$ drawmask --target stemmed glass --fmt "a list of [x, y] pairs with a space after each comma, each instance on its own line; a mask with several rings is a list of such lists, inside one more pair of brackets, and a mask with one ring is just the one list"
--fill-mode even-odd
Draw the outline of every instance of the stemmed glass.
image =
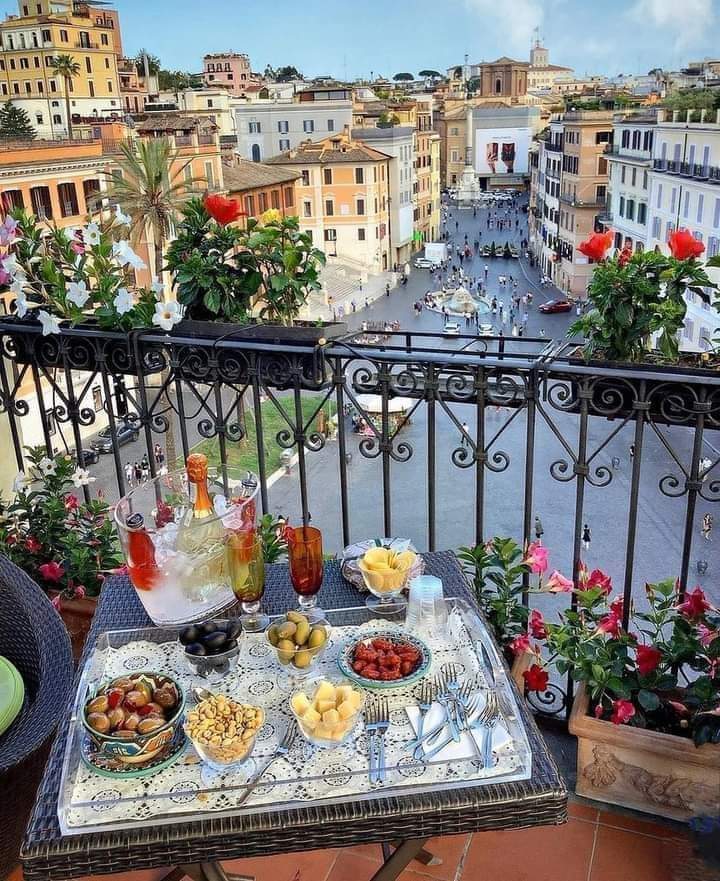
[[298, 596], [300, 611], [312, 619], [322, 616], [322, 612], [317, 605], [317, 596], [323, 580], [323, 563], [322, 536], [320, 530], [311, 526], [301, 526], [299, 527], [287, 527], [285, 532], [288, 542], [288, 550], [290, 574], [293, 587]]
[[240, 602], [243, 612], [241, 620], [245, 632], [253, 633], [265, 631], [270, 624], [268, 615], [260, 611], [261, 599], [264, 593], [265, 577], [264, 557], [261, 537], [254, 529], [229, 532], [226, 543], [226, 555], [230, 584], [235, 595]]

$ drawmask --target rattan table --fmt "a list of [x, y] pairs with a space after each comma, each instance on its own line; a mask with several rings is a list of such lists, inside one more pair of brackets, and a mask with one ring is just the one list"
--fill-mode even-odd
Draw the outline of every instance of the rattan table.
[[[176, 881], [185, 874], [207, 881], [220, 881], [224, 876], [219, 861], [373, 842], [384, 845], [386, 863], [374, 877], [378, 881], [391, 881], [420, 852], [425, 841], [433, 836], [564, 823], [566, 819], [567, 793], [558, 770], [524, 702], [518, 702], [533, 754], [531, 779], [399, 797], [388, 796], [343, 803], [301, 806], [295, 809], [253, 813], [129, 829], [82, 835], [62, 836], [57, 815], [60, 772], [68, 730], [69, 711], [60, 725], [24, 842], [21, 856], [27, 881], [60, 881], [77, 876], [123, 872], [162, 866], [179, 866], [171, 874]], [[85, 659], [99, 634], [109, 630], [152, 625], [126, 577], [114, 577], [105, 584], [84, 654]], [[281, 614], [296, 603], [285, 565], [268, 566], [264, 608], [271, 614]], [[342, 578], [338, 563], [327, 563], [320, 601], [326, 609], [358, 605], [358, 592]], [[452, 552], [426, 554], [426, 571], [443, 579], [446, 594], [469, 597], [464, 577]]]

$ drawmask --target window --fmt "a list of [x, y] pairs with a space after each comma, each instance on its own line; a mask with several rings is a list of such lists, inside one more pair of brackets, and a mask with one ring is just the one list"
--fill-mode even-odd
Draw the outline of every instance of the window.
[[607, 159], [601, 156], [602, 157], [598, 157], [598, 175], [606, 175], [608, 170], [608, 166]]
[[54, 57], [52, 56], [45, 56], [45, 67], [52, 67], [54, 62]]
[[61, 29], [60, 32], [60, 40], [63, 42], [68, 42], [68, 34], [67, 30]]
[[366, 239], [366, 231], [363, 227], [359, 227], [357, 233], [358, 231], [358, 241], [365, 241]]
[[327, 124], [327, 130], [329, 131], [333, 131], [335, 130], [334, 121], [333, 119], [328, 119]]
[[267, 202], [267, 196], [265, 193], [261, 193], [258, 195], [259, 211], [261, 214], [266, 211], [268, 207]]
[[110, 69], [110, 62], [109, 58], [105, 57], [104, 61], [105, 67], [106, 69]]
[[271, 207], [274, 209], [280, 209], [280, 191], [275, 189], [271, 191]]
[[643, 170], [643, 177], [642, 186], [643, 190], [647, 190], [648, 188], [648, 174], [647, 170]]
[[636, 186], [637, 176], [637, 169], [633, 166], [631, 177], [631, 184], [633, 187]]
[[278, 121], [277, 125], [279, 133], [288, 133], [289, 129], [289, 125], [287, 120], [282, 121]]
[[673, 214], [676, 210], [677, 198], [677, 188], [673, 187], [671, 191], [670, 210]]
[[641, 134], [640, 130], [634, 130], [632, 133], [632, 149], [636, 150], [639, 149], [640, 145], [641, 138]]
[[307, 199], [303, 201], [303, 217], [312, 217], [312, 205], [311, 201]]
[[261, 133], [261, 123], [258, 121], [249, 121], [249, 133], [253, 133], [257, 134]]
[[323, 174], [324, 184], [328, 185], [332, 185], [333, 181], [333, 176], [332, 169], [327, 167], [323, 169]]
[[334, 204], [333, 200], [329, 199], [325, 201], [325, 214], [328, 216], [334, 216]]
[[620, 196], [619, 203], [619, 207], [618, 212], [621, 217], [625, 217], [625, 198], [624, 196]]
[[204, 165], [205, 173], [205, 179], [207, 183], [208, 188], [212, 188], [215, 185], [214, 168], [212, 161], [206, 161]]
[[674, 223], [670, 221], [666, 223], [666, 232], [665, 236], [666, 242], [670, 237], [674, 231]]
[[86, 205], [88, 210], [92, 210], [92, 206], [98, 201], [98, 194], [101, 192], [100, 187], [100, 182], [97, 178], [83, 181], [83, 193]]
[[245, 210], [248, 216], [254, 216], [255, 212], [254, 201], [254, 195], [246, 195], [244, 200], [245, 204]]
[[716, 229], [720, 229], [720, 198], [716, 198], [715, 201], [713, 217], [713, 227]]
[[361, 167], [355, 167], [355, 184], [364, 184], [364, 169]]
[[109, 45], [108, 35], [106, 33], [102, 33], [101, 36], [101, 44], [105, 46]]
[[639, 202], [637, 206], [637, 223], [641, 225], [646, 225], [647, 221], [647, 204], [643, 202]]
[[335, 229], [325, 229], [324, 234], [324, 240], [327, 242], [337, 242], [337, 234]]
[[303, 186], [310, 186], [310, 174], [309, 170], [305, 169], [301, 171], [301, 178]]
[[689, 217], [690, 207], [690, 192], [686, 191], [684, 195], [683, 214], [684, 217], [687, 218]]
[[621, 183], [625, 184], [626, 178], [626, 167], [624, 164], [621, 168]]
[[357, 212], [356, 210], [357, 215], [365, 215], [365, 199], [357, 199]]
[[8, 92], [8, 88], [6, 83], [1, 83], [0, 86], [0, 92], [3, 96], [7, 96]]
[[23, 209], [25, 208], [23, 196], [21, 190], [5, 190], [0, 197], [0, 201], [5, 211], [16, 209]]
[[656, 204], [656, 208], [660, 209], [662, 206], [662, 200], [663, 188], [662, 184], [659, 184], [657, 190]]
[[31, 94], [32, 90], [32, 86], [30, 82], [26, 81], [24, 84], [25, 90], [27, 94]]
[[86, 70], [88, 73], [92, 73], [92, 65], [91, 58], [88, 56], [85, 57], [85, 62]]
[[31, 197], [32, 209], [35, 215], [41, 220], [48, 220], [53, 218], [52, 206], [49, 187], [44, 186], [32, 187], [30, 193]]
[[10, 68], [11, 70], [15, 70], [16, 68], [16, 63], [14, 58], [11, 58], [10, 61]]
[[652, 223], [652, 235], [654, 239], [659, 239], [661, 235], [661, 221], [659, 217], [655, 216]]
[[601, 202], [606, 199], [607, 190], [606, 185], [596, 185], [596, 201]]
[[20, 69], [24, 69], [25, 70], [29, 69], [29, 59], [26, 57], [21, 57], [20, 60]]
[[44, 82], [41, 80], [37, 80], [36, 83], [37, 90], [39, 94], [43, 94], [44, 92]]
[[635, 216], [635, 201], [629, 198], [626, 203], [626, 217], [630, 220], [634, 220]]
[[33, 62], [34, 66], [36, 69], [41, 67], [41, 63], [40, 58], [39, 56], [34, 56], [33, 58]]
[[596, 133], [595, 143], [599, 145], [600, 144], [609, 143], [612, 138], [612, 131], [600, 131]]
[[[94, 84], [92, 81], [88, 81], [88, 88], [90, 97], [95, 97], [95, 91]], [[71, 89], [72, 92], [72, 81], [70, 81]]]
[[286, 208], [290, 208], [294, 206], [294, 189], [292, 186], [284, 187], [283, 195], [284, 201], [284, 205]]
[[704, 196], [701, 192], [698, 196], [696, 219], [697, 223], [702, 224], [703, 220], [704, 208]]
[[279, 139], [279, 148], [280, 152], [288, 151], [290, 148], [290, 139]]
[[303, 120], [303, 131], [306, 133], [310, 133], [314, 132], [314, 120]]
[[458, 136], [459, 134], [459, 128], [455, 127], [451, 127], [453, 128], [450, 128], [450, 135], [453, 136]]
[[252, 161], [257, 162], [261, 162], [261, 152], [259, 144], [253, 144], [251, 150], [251, 157]]
[[60, 115], [58, 114], [53, 114], [53, 124], [59, 125], [62, 124], [62, 119]]
[[62, 183], [58, 185], [58, 193], [61, 213], [62, 217], [69, 217], [78, 215], [79, 211], [76, 188], [74, 183]]

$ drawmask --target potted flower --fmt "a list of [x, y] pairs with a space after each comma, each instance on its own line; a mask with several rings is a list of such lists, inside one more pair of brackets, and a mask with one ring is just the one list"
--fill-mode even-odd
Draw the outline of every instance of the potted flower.
[[121, 567], [121, 554], [107, 503], [99, 496], [84, 503], [76, 494], [94, 481], [87, 471], [75, 465], [69, 456], [58, 454], [51, 458], [46, 455], [44, 447], [26, 448], [27, 471], [18, 475], [15, 482], [16, 495], [13, 501], [3, 505], [0, 520], [0, 552], [24, 570], [51, 596], [69, 631], [76, 657], [80, 654], [95, 608], [105, 576]]
[[[577, 794], [677, 819], [687, 819], [698, 814], [716, 816], [720, 810], [720, 616], [698, 587], [679, 599], [673, 580], [646, 585], [647, 610], [632, 609], [627, 628], [623, 626], [623, 598], [610, 599], [610, 579], [581, 567], [578, 588], [566, 581], [576, 598], [578, 606], [560, 614], [558, 623], [544, 622], [550, 664], [580, 684], [569, 720], [570, 731], [578, 737]], [[544, 688], [547, 683], [547, 672], [540, 656], [525, 676], [529, 688]]]

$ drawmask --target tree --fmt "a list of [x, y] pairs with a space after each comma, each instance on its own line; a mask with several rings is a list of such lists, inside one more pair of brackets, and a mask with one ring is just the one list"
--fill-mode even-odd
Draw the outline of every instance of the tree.
[[[117, 168], [105, 173], [109, 183], [107, 195], [110, 200], [118, 204], [123, 212], [131, 217], [130, 234], [136, 241], [145, 233], [151, 265], [158, 280], [162, 279], [165, 247], [173, 224], [179, 217], [181, 210], [189, 197], [198, 191], [195, 187], [201, 180], [197, 178], [184, 179], [185, 168], [191, 167], [192, 159], [183, 160], [166, 137], [123, 143], [120, 147], [121, 157], [115, 160]], [[168, 378], [164, 373], [162, 381], [169, 411], [166, 439], [166, 457], [171, 468], [177, 459], [173, 415], [176, 411], [172, 400]]]
[[473, 94], [478, 91], [481, 87], [481, 78], [476, 76], [470, 78], [467, 83], [467, 90], [468, 94]]
[[192, 87], [196, 80], [195, 76], [188, 72], [178, 70], [172, 71], [170, 70], [160, 69], [158, 73], [158, 85], [160, 90], [178, 92]]
[[303, 78], [302, 73], [295, 67], [291, 65], [286, 65], [277, 69], [275, 73], [275, 80], [280, 83]]
[[141, 49], [134, 58], [138, 75], [145, 75], [145, 58], [147, 58], [148, 68], [150, 75], [158, 75], [161, 68], [161, 63], [159, 57], [150, 53], [146, 49]]
[[714, 110], [720, 106], [720, 91], [708, 89], [683, 89], [667, 97], [664, 102], [665, 106], [672, 111], [677, 111], [684, 113], [689, 110]]
[[36, 138], [37, 133], [31, 123], [29, 115], [23, 108], [15, 106], [9, 99], [0, 110], [0, 140], [31, 140]]
[[383, 128], [389, 128], [400, 124], [400, 119], [398, 115], [393, 113], [388, 113], [387, 111], [383, 111], [378, 118], [378, 127]]
[[426, 70], [421, 70], [418, 74], [418, 78], [435, 79], [442, 79], [442, 75], [439, 71], [428, 69], [424, 69]]
[[406, 82], [413, 81], [414, 77], [412, 73], [406, 72], [401, 72], [394, 75], [393, 80], [397, 82]]
[[53, 58], [52, 69], [57, 76], [62, 78], [64, 83], [68, 138], [72, 140], [72, 126], [70, 104], [70, 87], [72, 80], [80, 75], [80, 66], [70, 54], [61, 54]]

